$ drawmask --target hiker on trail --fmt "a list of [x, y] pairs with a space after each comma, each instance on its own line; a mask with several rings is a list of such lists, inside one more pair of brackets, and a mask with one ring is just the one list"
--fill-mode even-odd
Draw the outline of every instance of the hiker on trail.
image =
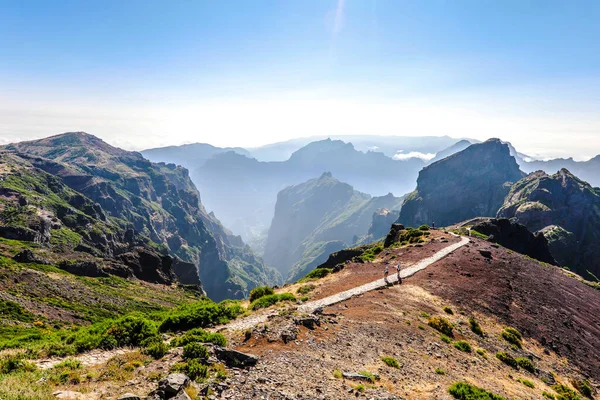
[[387, 279], [389, 272], [388, 264], [386, 263], [384, 271], [384, 279], [387, 283]]
[[397, 275], [397, 279], [399, 284], [402, 284], [402, 280], [400, 272], [401, 270], [401, 268], [400, 264], [398, 264], [396, 265]]
[[435, 230], [435, 222], [432, 222], [432, 229]]

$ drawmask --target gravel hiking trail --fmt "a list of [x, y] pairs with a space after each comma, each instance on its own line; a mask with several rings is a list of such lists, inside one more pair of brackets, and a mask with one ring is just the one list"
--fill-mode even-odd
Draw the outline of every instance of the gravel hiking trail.
[[[353, 297], [394, 284], [398, 281], [397, 274], [391, 270], [387, 280], [383, 278], [374, 281], [339, 293], [317, 300], [305, 303], [297, 307], [298, 312], [307, 314], [315, 311], [315, 310], [341, 302]], [[440, 250], [431, 256], [423, 259], [411, 266], [401, 270], [401, 278], [407, 278], [435, 263], [471, 241], [466, 237], [461, 237], [461, 240]], [[223, 330], [227, 329], [232, 331], [249, 329], [259, 324], [266, 322], [270, 316], [278, 314], [278, 310], [270, 310], [265, 312], [253, 315], [237, 320], [218, 328], [218, 330]]]

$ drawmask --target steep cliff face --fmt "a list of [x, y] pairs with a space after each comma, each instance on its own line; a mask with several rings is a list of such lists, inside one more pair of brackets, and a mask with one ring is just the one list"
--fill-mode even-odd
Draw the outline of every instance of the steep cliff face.
[[386, 207], [397, 208], [402, 200], [390, 194], [386, 196], [372, 198], [368, 195], [357, 191], [351, 186], [332, 177], [331, 173], [325, 173], [319, 178], [286, 188], [278, 194], [274, 217], [268, 236], [265, 253], [265, 263], [276, 268], [290, 280], [297, 279], [324, 261], [330, 253], [351, 245], [367, 233], [375, 210]]
[[[196, 265], [208, 295], [215, 299], [243, 297], [245, 292], [257, 285], [269, 283], [274, 276], [238, 237], [231, 235], [214, 216], [207, 213], [200, 202], [199, 195], [186, 170], [173, 164], [152, 163], [135, 152], [129, 152], [110, 146], [94, 136], [79, 132], [65, 134], [30, 142], [23, 142], [7, 146], [33, 166], [51, 175], [94, 205], [103, 217], [117, 227], [113, 231], [120, 232], [130, 228], [139, 237], [143, 237], [163, 247], [168, 252]], [[105, 231], [100, 230], [96, 233], [92, 230], [90, 234], [95, 236], [91, 242], [106, 244], [101, 250], [104, 254], [113, 255], [115, 249]], [[73, 228], [84, 227], [81, 221], [72, 221]], [[88, 247], [97, 249], [97, 245]], [[78, 249], [84, 251], [86, 247]]]
[[419, 174], [416, 190], [408, 195], [402, 207], [398, 222], [406, 226], [417, 226], [434, 222], [438, 226], [445, 226], [479, 216], [495, 216], [509, 191], [512, 184], [524, 176], [510, 152], [509, 147], [498, 139], [491, 139], [483, 143], [471, 145], [466, 149], [425, 167]]
[[548, 240], [551, 253], [559, 264], [565, 266], [585, 277], [592, 278], [587, 270], [596, 276], [600, 274], [600, 214], [600, 190], [577, 178], [564, 168], [552, 176], [540, 171], [532, 173], [515, 184], [498, 213], [498, 217], [513, 218], [533, 231], [541, 231]]

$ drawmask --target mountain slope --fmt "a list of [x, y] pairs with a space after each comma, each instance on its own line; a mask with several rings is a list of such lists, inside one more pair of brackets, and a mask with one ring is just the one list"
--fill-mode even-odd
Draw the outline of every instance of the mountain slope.
[[408, 195], [402, 207], [398, 221], [406, 226], [417, 226], [434, 222], [439, 226], [446, 226], [478, 216], [495, 216], [512, 184], [523, 177], [515, 160], [510, 154], [509, 147], [497, 139], [491, 139], [486, 142], [472, 145], [466, 149], [425, 167], [419, 174], [416, 190]]
[[600, 190], [577, 178], [565, 168], [553, 175], [549, 175], [541, 171], [530, 174], [514, 185], [498, 213], [499, 217], [514, 218], [533, 231], [541, 231], [548, 239], [551, 253], [561, 266], [567, 266], [572, 270], [589, 279], [594, 279], [587, 271], [596, 276], [600, 276], [600, 250], [597, 244], [600, 242]]
[[231, 151], [241, 155], [250, 156], [250, 154], [247, 150], [240, 148], [222, 148], [203, 143], [196, 143], [177, 146], [170, 146], [166, 147], [149, 149], [141, 151], [142, 156], [154, 162], [159, 162], [172, 163], [183, 166], [194, 165], [200, 166], [209, 159], [218, 154]]
[[[215, 299], [243, 297], [243, 293], [252, 287], [272, 281], [273, 276], [241, 241], [224, 229], [216, 218], [205, 211], [199, 200], [199, 195], [186, 170], [173, 164], [155, 164], [143, 158], [139, 153], [126, 151], [110, 146], [94, 136], [79, 132], [60, 135], [40, 140], [9, 145], [6, 149], [14, 151], [33, 166], [55, 177], [71, 189], [94, 202], [116, 228], [116, 232], [132, 229], [136, 234], [163, 246], [168, 251], [184, 260], [195, 264], [209, 296]], [[116, 251], [104, 234], [99, 234], [99, 242], [107, 242], [104, 255]], [[85, 224], [75, 224], [85, 229]]]
[[521, 169], [527, 173], [530, 173], [541, 170], [549, 174], [551, 174], [564, 168], [568, 170], [574, 175], [596, 187], [600, 187], [600, 155], [599, 155], [587, 161], [576, 161], [572, 158], [562, 159], [562, 158], [543, 161], [538, 160], [520, 163]]
[[381, 208], [396, 209], [400, 206], [401, 199], [397, 198], [390, 194], [386, 196], [372, 198], [368, 195], [357, 191], [351, 186], [332, 177], [332, 173], [325, 173], [319, 178], [286, 188], [278, 194], [275, 213], [268, 237], [265, 250], [265, 262], [279, 270], [284, 276], [289, 274], [288, 280], [296, 280], [325, 260], [329, 254], [354, 243], [361, 236], [366, 235], [376, 210]]

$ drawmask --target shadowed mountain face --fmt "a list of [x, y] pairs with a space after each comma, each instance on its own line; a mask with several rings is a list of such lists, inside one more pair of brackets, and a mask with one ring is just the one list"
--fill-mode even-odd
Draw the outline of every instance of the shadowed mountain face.
[[419, 174], [416, 190], [407, 196], [402, 208], [398, 222], [406, 226], [417, 226], [434, 222], [439, 226], [446, 226], [478, 216], [495, 216], [512, 184], [524, 176], [510, 152], [508, 145], [497, 139], [491, 139], [483, 143], [471, 145], [466, 149], [425, 167]]
[[351, 186], [336, 179], [329, 173], [325, 173], [319, 178], [286, 188], [278, 194], [274, 217], [269, 232], [264, 255], [267, 264], [276, 268], [291, 281], [298, 279], [325, 260], [329, 254], [352, 244], [361, 236], [366, 235], [372, 222], [375, 211], [381, 208], [398, 209], [402, 200], [390, 194], [380, 197], [374, 197], [357, 191]]
[[384, 195], [391, 192], [398, 196], [412, 190], [419, 170], [423, 167], [424, 162], [418, 158], [404, 161], [394, 160], [377, 151], [364, 153], [356, 150], [351, 143], [329, 140], [311, 143], [297, 151], [285, 162], [262, 162], [231, 152], [216, 155], [199, 168], [191, 169], [191, 176], [200, 189], [204, 204], [221, 218], [226, 226], [246, 238], [255, 237], [266, 232], [271, 222], [278, 192], [291, 185], [297, 184], [329, 171], [340, 180], [349, 184], [360, 191], [374, 195]]
[[[99, 227], [96, 241], [105, 242], [104, 251], [107, 255], [115, 251], [108, 237], [108, 231], [119, 233], [130, 228], [137, 236], [144, 237], [184, 260], [195, 264], [208, 295], [214, 299], [241, 298], [245, 291], [260, 284], [271, 283], [277, 275], [264, 267], [262, 263], [240, 239], [227, 232], [213, 214], [208, 214], [200, 202], [198, 192], [189, 177], [187, 170], [174, 164], [153, 163], [145, 159], [138, 152], [129, 152], [110, 146], [94, 136], [79, 132], [60, 135], [40, 140], [9, 145], [6, 149], [14, 151], [34, 167], [51, 175], [94, 206], [97, 213], [104, 215], [109, 227], [105, 229], [97, 224], [90, 226], [83, 216], [74, 221], [71, 228], [79, 227], [83, 231]], [[88, 249], [84, 246], [80, 250], [95, 253], [97, 245]]]
[[552, 176], [540, 171], [530, 174], [514, 185], [498, 213], [499, 217], [514, 218], [533, 231], [541, 231], [548, 240], [551, 253], [561, 266], [567, 266], [572, 270], [587, 278], [594, 278], [586, 271], [589, 271], [596, 276], [600, 275], [600, 212], [600, 190], [577, 178], [565, 168]]

